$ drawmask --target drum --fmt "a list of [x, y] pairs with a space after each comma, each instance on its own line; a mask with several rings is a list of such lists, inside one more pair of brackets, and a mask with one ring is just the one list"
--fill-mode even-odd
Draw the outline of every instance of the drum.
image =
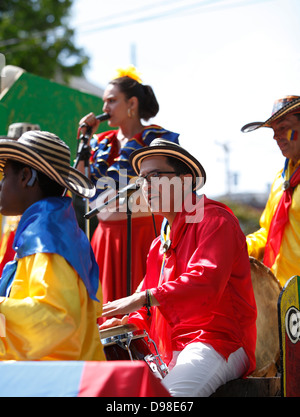
[[280, 355], [279, 330], [278, 325], [278, 300], [282, 288], [279, 282], [269, 268], [254, 258], [250, 257], [251, 275], [253, 287], [257, 308], [257, 340], [255, 356], [256, 356], [256, 368], [254, 372], [251, 376], [256, 377], [271, 377], [276, 375], [277, 371], [276, 363], [279, 361]]
[[[119, 360], [144, 360], [155, 375], [160, 379], [164, 378], [168, 372], [168, 368], [162, 360], [160, 356], [153, 340], [151, 340], [145, 330], [139, 330], [134, 324], [128, 324], [113, 327], [100, 331], [100, 338], [103, 345], [106, 358], [108, 361]], [[150, 347], [154, 347], [154, 354], [151, 350]]]

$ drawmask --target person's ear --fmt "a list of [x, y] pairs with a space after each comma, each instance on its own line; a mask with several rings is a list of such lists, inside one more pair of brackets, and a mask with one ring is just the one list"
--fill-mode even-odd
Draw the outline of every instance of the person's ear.
[[32, 187], [34, 184], [37, 177], [37, 173], [35, 169], [28, 167], [24, 167], [22, 170], [22, 176], [21, 178], [25, 186]]
[[138, 98], [135, 96], [131, 97], [128, 101], [129, 107], [131, 114], [136, 115], [138, 112]]
[[37, 173], [35, 169], [31, 168], [31, 177], [27, 183], [27, 184], [28, 187], [32, 187], [33, 186], [35, 182], [37, 177]]

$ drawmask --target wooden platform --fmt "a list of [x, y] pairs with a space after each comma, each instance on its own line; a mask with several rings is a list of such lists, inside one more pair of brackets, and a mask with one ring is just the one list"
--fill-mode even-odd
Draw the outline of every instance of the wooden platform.
[[281, 377], [263, 377], [261, 378], [253, 377], [242, 379], [238, 379], [231, 381], [224, 385], [219, 388], [211, 397], [281, 397]]

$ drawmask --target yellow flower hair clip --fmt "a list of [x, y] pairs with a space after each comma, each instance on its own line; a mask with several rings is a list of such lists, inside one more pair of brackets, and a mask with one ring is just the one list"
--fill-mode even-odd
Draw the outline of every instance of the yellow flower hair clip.
[[135, 80], [139, 83], [142, 83], [142, 81], [140, 77], [141, 74], [137, 72], [136, 68], [132, 65], [131, 65], [126, 68], [118, 68], [116, 71], [116, 75], [112, 78], [114, 79], [122, 77], [127, 76]]

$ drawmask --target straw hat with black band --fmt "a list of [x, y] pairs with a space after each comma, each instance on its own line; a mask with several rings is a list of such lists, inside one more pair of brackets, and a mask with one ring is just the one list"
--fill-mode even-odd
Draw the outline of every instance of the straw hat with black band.
[[264, 122], [252, 122], [245, 125], [240, 130], [245, 133], [253, 131], [261, 127], [271, 127], [271, 123], [275, 121], [288, 114], [300, 113], [300, 96], [289, 95], [281, 99], [275, 101], [272, 112], [272, 116]]
[[159, 156], [171, 157], [177, 159], [182, 162], [188, 167], [192, 174], [193, 178], [193, 189], [194, 191], [199, 189], [205, 184], [206, 180], [206, 173], [203, 167], [197, 159], [195, 158], [187, 151], [179, 145], [169, 141], [162, 139], [158, 138], [153, 140], [149, 146], [137, 150], [133, 152], [130, 156], [130, 161], [135, 172], [139, 175], [141, 163], [144, 159], [148, 157]]
[[17, 140], [9, 139], [0, 139], [0, 171], [3, 171], [6, 160], [10, 159], [18, 161], [39, 171], [69, 190], [73, 193], [85, 198], [89, 198], [93, 197], [96, 191], [95, 187], [91, 181], [83, 174], [70, 166], [70, 150], [66, 143], [62, 141], [59, 137], [52, 133], [43, 131], [33, 130], [21, 134], [23, 135]]

